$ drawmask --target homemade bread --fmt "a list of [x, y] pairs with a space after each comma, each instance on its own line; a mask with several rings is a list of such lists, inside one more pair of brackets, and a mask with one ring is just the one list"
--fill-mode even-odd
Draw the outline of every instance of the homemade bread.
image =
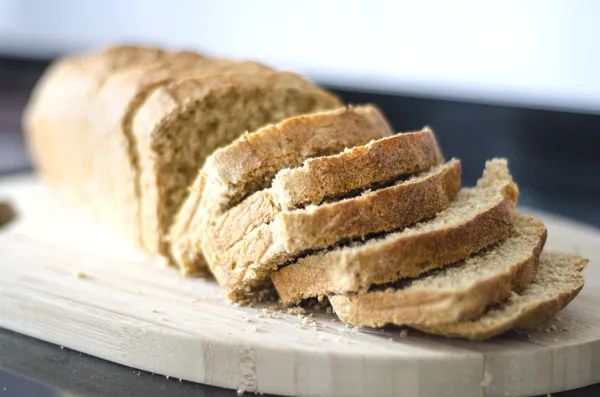
[[245, 131], [295, 115], [339, 107], [340, 103], [336, 98], [295, 74], [276, 72], [265, 66], [254, 63], [213, 60], [188, 52], [170, 53], [159, 50], [130, 47], [118, 47], [87, 56], [62, 60], [53, 65], [39, 83], [25, 113], [24, 126], [33, 157], [38, 167], [50, 182], [66, 191], [103, 221], [120, 231], [149, 252], [165, 254], [164, 236], [190, 185], [207, 155], [217, 147], [232, 140]]
[[532, 329], [549, 320], [575, 298], [584, 285], [584, 278], [580, 273], [589, 261], [576, 255], [554, 252], [544, 252], [541, 256], [538, 273], [531, 284], [521, 292], [515, 292], [504, 302], [492, 307], [479, 317], [466, 321], [418, 328], [428, 333], [437, 334], [452, 337], [467, 338], [473, 340], [484, 340], [500, 334], [513, 328]]
[[401, 278], [417, 276], [431, 270], [466, 258], [472, 254], [511, 235], [513, 231], [513, 213], [519, 191], [510, 174], [505, 160], [495, 159], [487, 162], [483, 176], [474, 188], [462, 188], [448, 208], [442, 211], [434, 218], [405, 229], [363, 241], [356, 241], [340, 247], [306, 256], [272, 274], [271, 278], [282, 300], [288, 303], [311, 297], [365, 290], [372, 285], [393, 282]]
[[335, 312], [344, 323], [362, 326], [378, 327], [388, 324], [407, 325], [431, 325], [457, 322], [475, 317], [483, 313], [488, 306], [508, 298], [512, 291], [520, 291], [532, 281], [537, 271], [540, 254], [546, 239], [546, 229], [542, 223], [530, 216], [517, 214], [515, 218], [515, 234], [497, 245], [488, 248], [456, 264], [433, 272], [421, 278], [400, 280], [396, 283], [372, 287], [369, 292], [354, 294], [329, 296], [329, 300]]
[[[249, 228], [248, 224], [260, 219], [259, 210], [255, 205], [247, 205], [252, 199], [245, 200], [243, 205], [234, 206], [231, 211], [226, 210], [254, 191], [270, 184], [273, 177], [282, 168], [299, 166], [304, 160], [315, 156], [338, 153], [346, 148], [364, 144], [374, 139], [390, 136], [392, 131], [378, 109], [372, 106], [360, 106], [289, 118], [278, 124], [266, 126], [254, 132], [243, 135], [227, 146], [216, 150], [208, 159], [192, 185], [188, 197], [178, 213], [170, 234], [172, 256], [184, 273], [192, 273], [205, 266], [201, 253], [200, 236], [205, 233], [201, 218], [204, 212], [211, 212], [216, 219], [230, 218], [232, 225], [227, 231], [227, 239], [233, 241], [240, 238], [235, 234]], [[200, 208], [201, 200], [205, 204]]]
[[[402, 222], [402, 215], [395, 218], [383, 218], [379, 221], [369, 219], [368, 223], [344, 229], [343, 222], [338, 221], [338, 231], [349, 235], [322, 235], [318, 246], [311, 246], [308, 239], [291, 247], [286, 224], [287, 214], [275, 215], [280, 212], [305, 203], [305, 199], [316, 204], [327, 198], [334, 200], [336, 196], [354, 194], [356, 189], [371, 187], [374, 183], [390, 182], [407, 173], [412, 173], [434, 166], [443, 160], [432, 131], [426, 130], [418, 132], [396, 135], [349, 149], [337, 155], [308, 159], [303, 167], [283, 170], [276, 175], [271, 188], [254, 194], [228, 211], [234, 215], [214, 216], [208, 215], [201, 243], [202, 250], [213, 272], [228, 296], [234, 300], [235, 290], [244, 291], [249, 287], [264, 280], [270, 272], [307, 249], [323, 248], [347, 237], [360, 236], [366, 233], [380, 232], [382, 228], [391, 227], [389, 221]], [[410, 189], [414, 189], [415, 195], [430, 194], [433, 201], [423, 200], [411, 216], [433, 216], [437, 210], [444, 208], [460, 186], [460, 169], [455, 161], [451, 166], [423, 184], [408, 184], [405, 198], [410, 196]], [[277, 183], [282, 172], [288, 175], [303, 175], [298, 185]], [[359, 176], [355, 179], [348, 174], [360, 161], [363, 165], [362, 170], [354, 173]], [[353, 200], [365, 208], [359, 197]], [[428, 186], [431, 190], [425, 192], [419, 190]], [[350, 208], [353, 204], [346, 206], [347, 215]], [[301, 200], [289, 199], [302, 196]], [[310, 218], [310, 209], [305, 211]], [[382, 199], [378, 204], [386, 203]]]

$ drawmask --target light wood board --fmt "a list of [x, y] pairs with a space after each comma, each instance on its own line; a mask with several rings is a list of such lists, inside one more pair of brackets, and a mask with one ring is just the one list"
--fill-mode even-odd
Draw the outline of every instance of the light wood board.
[[596, 229], [548, 215], [541, 216], [550, 229], [547, 247], [578, 252], [592, 259], [585, 272], [587, 283], [579, 297], [552, 322], [558, 330], [549, 332], [511, 333], [489, 342], [479, 343], [428, 336], [411, 330], [403, 337], [398, 329], [351, 331], [330, 315], [316, 315], [317, 331], [296, 316], [252, 308], [235, 307], [226, 303], [214, 282], [201, 279], [184, 279], [176, 271], [146, 257], [106, 230], [55, 202], [43, 185], [31, 177], [0, 181], [0, 201], [9, 200], [15, 204], [19, 218], [0, 231], [0, 326], [79, 351], [136, 368], [191, 381], [235, 389], [287, 395], [316, 396], [399, 396], [412, 397], [536, 395], [576, 388], [600, 382], [600, 309], [600, 232]]

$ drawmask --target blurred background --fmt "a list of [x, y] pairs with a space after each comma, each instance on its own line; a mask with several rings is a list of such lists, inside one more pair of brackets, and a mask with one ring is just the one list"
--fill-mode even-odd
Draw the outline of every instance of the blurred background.
[[35, 82], [49, 62], [57, 56], [115, 43], [137, 43], [198, 50], [208, 55], [261, 61], [277, 68], [294, 70], [333, 90], [349, 103], [374, 102], [382, 108], [398, 132], [430, 125], [437, 131], [447, 157], [458, 156], [464, 161], [465, 183], [473, 183], [482, 171], [484, 160], [493, 156], [508, 156], [514, 173], [523, 190], [521, 202], [600, 226], [600, 24], [600, 0], [561, 1], [557, 0], [485, 2], [472, 0], [451, 2], [438, 0], [416, 2], [375, 0], [366, 1], [310, 0], [301, 1], [119, 0], [0, 0], [0, 169], [3, 173], [27, 170], [30, 166], [24, 151], [19, 122], [20, 113]]

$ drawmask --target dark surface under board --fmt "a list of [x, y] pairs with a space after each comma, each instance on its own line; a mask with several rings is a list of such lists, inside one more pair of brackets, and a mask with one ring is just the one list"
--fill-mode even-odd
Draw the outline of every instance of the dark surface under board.
[[[600, 227], [600, 116], [518, 108], [395, 95], [360, 92], [333, 88], [348, 103], [374, 102], [383, 110], [396, 130], [405, 131], [429, 125], [434, 128], [447, 157], [459, 157], [464, 163], [464, 185], [471, 184], [479, 177], [486, 159], [496, 156], [509, 157], [512, 171], [521, 188], [521, 203], [574, 218]], [[138, 371], [79, 353], [8, 331], [0, 329], [0, 397], [99, 396], [207, 396], [224, 397], [237, 395], [235, 391], [184, 382]], [[31, 164], [26, 153], [20, 129], [20, 114], [32, 88], [47, 63], [0, 57], [0, 175], [31, 170]], [[600, 396], [600, 385], [552, 395], [556, 397], [584, 397]]]

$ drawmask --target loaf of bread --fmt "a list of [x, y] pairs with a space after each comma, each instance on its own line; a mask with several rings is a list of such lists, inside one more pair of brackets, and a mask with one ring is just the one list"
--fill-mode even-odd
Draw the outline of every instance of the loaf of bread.
[[262, 298], [257, 291], [274, 288], [285, 305], [326, 296], [340, 319], [350, 325], [377, 327], [392, 324], [411, 326], [428, 333], [479, 340], [489, 338], [514, 327], [533, 327], [550, 318], [577, 295], [585, 283], [581, 271], [588, 261], [575, 255], [542, 252], [547, 230], [538, 219], [515, 212], [519, 191], [503, 158], [487, 161], [483, 175], [474, 188], [461, 188], [461, 163], [456, 158], [446, 162], [431, 128], [394, 135], [383, 114], [373, 105], [342, 107], [339, 99], [294, 73], [277, 71], [259, 63], [210, 58], [189, 51], [169, 52], [153, 48], [121, 46], [58, 61], [42, 76], [22, 119], [32, 156], [39, 170], [51, 185], [149, 253], [166, 256], [187, 275], [210, 270], [230, 300], [241, 302]]
[[206, 157], [219, 146], [230, 142], [243, 133], [297, 114], [303, 114], [340, 107], [340, 100], [293, 73], [279, 72], [260, 64], [208, 58], [189, 52], [166, 52], [158, 49], [133, 47], [114, 47], [95, 53], [61, 60], [51, 66], [37, 86], [24, 115], [24, 127], [34, 162], [47, 180], [106, 223], [149, 252], [165, 254], [167, 250], [166, 236], [174, 217]]

